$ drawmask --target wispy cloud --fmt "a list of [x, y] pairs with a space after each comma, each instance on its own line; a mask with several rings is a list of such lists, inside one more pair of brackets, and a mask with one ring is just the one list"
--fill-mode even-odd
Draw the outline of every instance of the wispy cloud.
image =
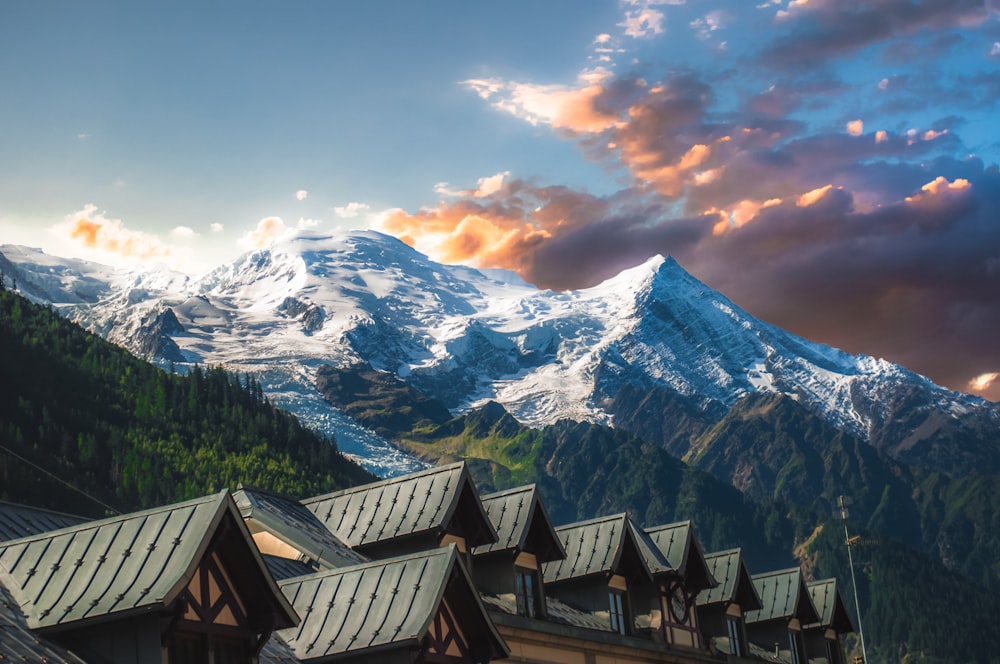
[[307, 199], [310, 193], [306, 190], [302, 189], [295, 192], [295, 198], [299, 201], [303, 201]]
[[360, 214], [369, 210], [370, 206], [364, 203], [353, 201], [346, 204], [348, 205], [335, 207], [333, 209], [335, 215], [340, 218], [352, 218], [356, 217]]
[[69, 240], [84, 247], [124, 259], [135, 260], [162, 259], [170, 258], [174, 253], [174, 249], [153, 234], [128, 229], [120, 219], [109, 218], [104, 211], [99, 211], [96, 205], [88, 204], [82, 209], [67, 215], [63, 222], [52, 227], [49, 231], [57, 237]]

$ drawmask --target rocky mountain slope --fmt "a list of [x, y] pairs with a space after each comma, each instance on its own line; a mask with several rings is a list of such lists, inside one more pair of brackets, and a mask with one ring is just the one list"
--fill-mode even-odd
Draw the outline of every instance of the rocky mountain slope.
[[314, 388], [318, 367], [364, 364], [395, 375], [457, 413], [491, 399], [504, 405], [520, 422], [538, 426], [565, 419], [618, 425], [685, 457], [693, 436], [718, 422], [740, 399], [751, 394], [784, 394], [834, 427], [870, 443], [896, 459], [956, 475], [1000, 471], [1000, 405], [949, 391], [896, 364], [812, 343], [756, 319], [684, 271], [672, 258], [656, 257], [593, 288], [571, 292], [541, 291], [516, 279], [436, 263], [396, 239], [373, 232], [352, 232], [333, 236], [302, 232], [265, 250], [253, 252], [198, 279], [163, 271], [123, 272], [77, 260], [60, 259], [24, 247], [1, 246], [2, 268], [17, 280], [19, 291], [143, 356], [177, 364], [219, 364], [256, 375], [271, 398], [342, 441], [343, 448], [369, 460], [369, 468], [382, 473], [413, 468], [413, 464], [324, 403]]

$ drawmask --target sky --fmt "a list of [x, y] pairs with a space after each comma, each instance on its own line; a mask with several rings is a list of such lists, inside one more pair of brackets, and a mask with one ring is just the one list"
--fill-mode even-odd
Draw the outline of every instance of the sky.
[[299, 229], [370, 228], [393, 234], [440, 262], [512, 269], [544, 289], [589, 287], [656, 254], [673, 255], [687, 270], [752, 314], [811, 340], [901, 363], [952, 389], [1000, 400], [1000, 0], [559, 0], [347, 2], [279, 0], [145, 2], [64, 0], [3, 0], [0, 11], [0, 240], [115, 265], [162, 264], [196, 275]]

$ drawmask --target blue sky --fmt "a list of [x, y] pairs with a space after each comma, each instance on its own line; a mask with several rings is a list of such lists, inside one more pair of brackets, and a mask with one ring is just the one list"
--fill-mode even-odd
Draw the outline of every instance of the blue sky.
[[0, 240], [111, 263], [161, 262], [196, 273], [297, 228], [373, 227], [395, 234], [438, 260], [512, 269], [545, 288], [587, 287], [657, 253], [674, 255], [687, 269], [758, 316], [809, 338], [900, 362], [951, 387], [1000, 398], [1000, 349], [994, 340], [1000, 321], [1000, 4], [995, 0], [834, 0], [533, 2], [107, 2], [8, 0], [0, 4], [0, 157]]

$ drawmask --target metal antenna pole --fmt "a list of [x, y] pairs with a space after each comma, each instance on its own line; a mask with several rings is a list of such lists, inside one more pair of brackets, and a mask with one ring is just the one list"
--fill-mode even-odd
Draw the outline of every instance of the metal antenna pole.
[[838, 500], [841, 513], [841, 517], [844, 525], [845, 541], [848, 550], [849, 562], [856, 612], [858, 623], [858, 631], [860, 639], [863, 660], [865, 664], [868, 663], [859, 604], [858, 595], [853, 562], [852, 545], [848, 531], [847, 520], [847, 500], [845, 496], [841, 495]]

